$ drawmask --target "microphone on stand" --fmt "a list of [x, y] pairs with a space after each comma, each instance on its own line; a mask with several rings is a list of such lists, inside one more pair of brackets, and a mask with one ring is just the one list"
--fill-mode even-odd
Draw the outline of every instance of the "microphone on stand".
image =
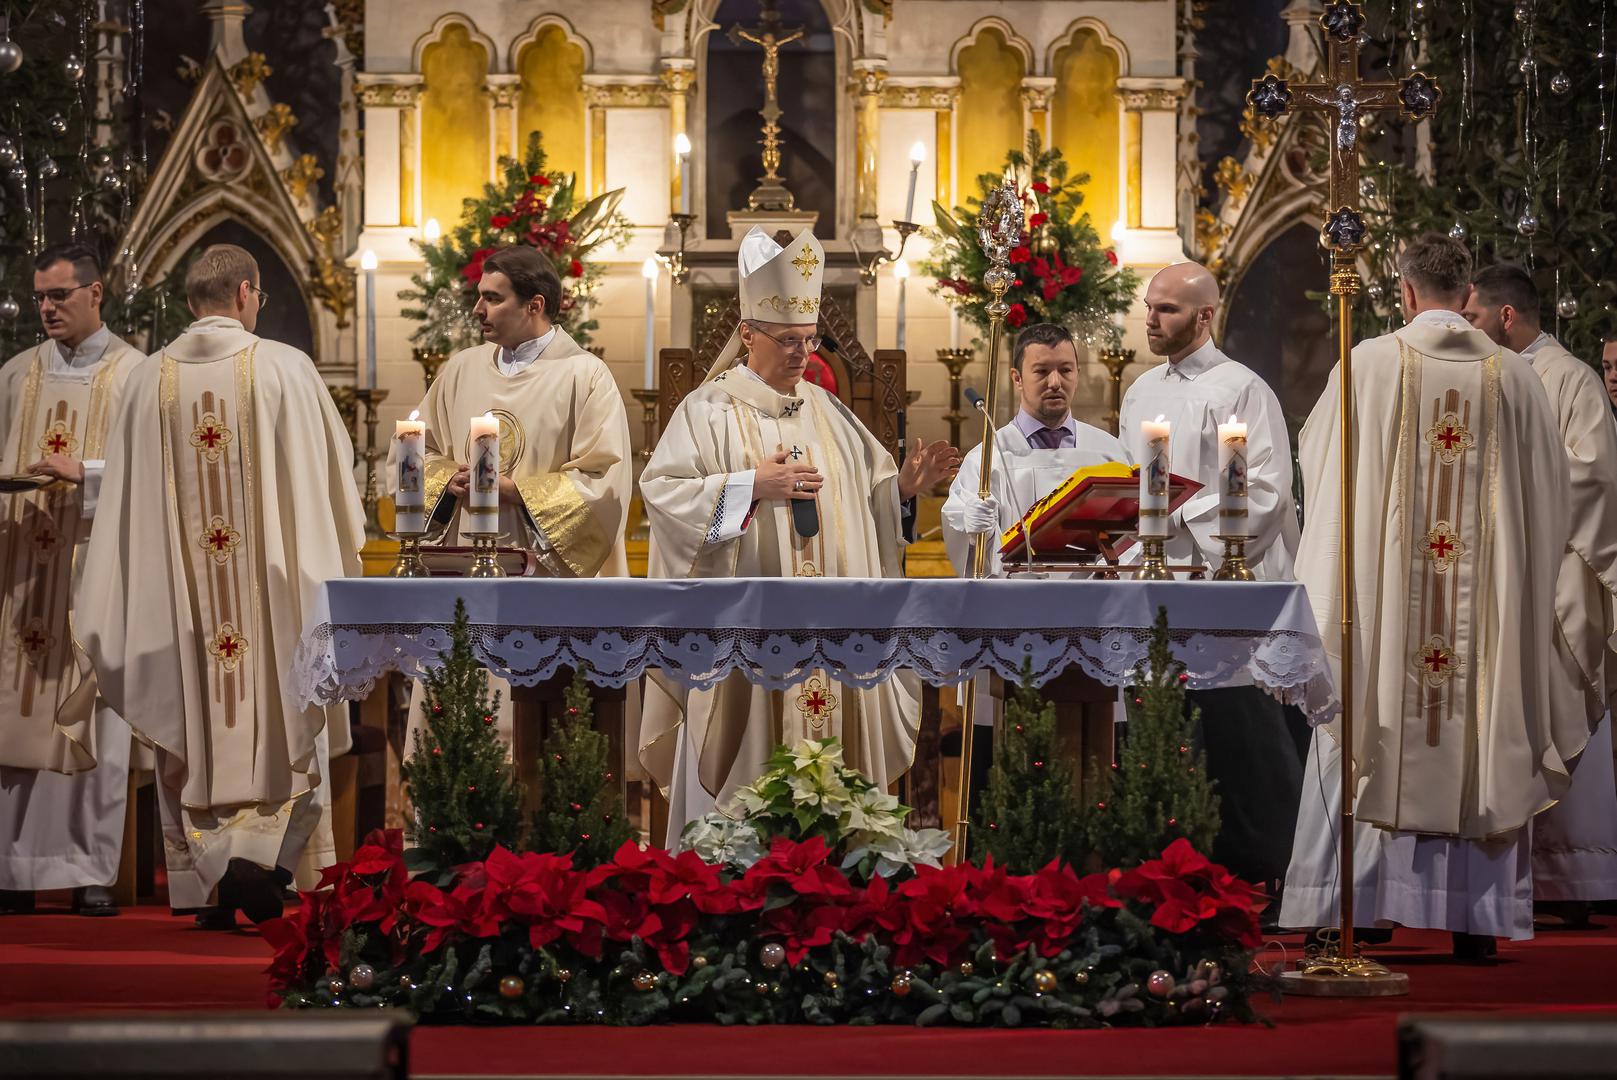
[[[1025, 561], [1031, 573], [1033, 565], [1031, 538], [1027, 532], [1026, 512], [1017, 500], [1014, 482], [1008, 474], [1006, 490], [1023, 528], [1023, 536]], [[973, 388], [967, 387], [964, 392], [969, 403], [987, 418], [986, 400]], [[1008, 456], [1008, 450], [1000, 437], [1001, 433], [993, 424], [989, 417], [989, 429], [993, 434], [997, 447], [1004, 456]]]

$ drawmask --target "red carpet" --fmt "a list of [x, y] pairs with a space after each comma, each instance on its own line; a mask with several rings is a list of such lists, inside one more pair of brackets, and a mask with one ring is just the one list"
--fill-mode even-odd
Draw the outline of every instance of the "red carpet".
[[[1404, 931], [1379, 955], [1412, 978], [1410, 997], [1375, 1001], [1296, 999], [1261, 1006], [1275, 1027], [1229, 1025], [1200, 1029], [1079, 1032], [922, 1030], [906, 1028], [723, 1028], [674, 1026], [641, 1029], [421, 1028], [413, 1035], [412, 1064], [415, 1076], [723, 1075], [916, 1076], [1389, 1076], [1395, 1072], [1395, 1020], [1402, 1013], [1447, 1011], [1568, 1013], [1617, 1011], [1610, 985], [1617, 963], [1617, 923], [1593, 931], [1544, 933], [1529, 943], [1501, 946], [1501, 962], [1491, 967], [1461, 966], [1447, 960], [1448, 935]], [[201, 931], [150, 906], [107, 920], [48, 913], [0, 918], [0, 1017], [158, 1011], [261, 1010], [267, 952], [254, 933], [218, 934]]]

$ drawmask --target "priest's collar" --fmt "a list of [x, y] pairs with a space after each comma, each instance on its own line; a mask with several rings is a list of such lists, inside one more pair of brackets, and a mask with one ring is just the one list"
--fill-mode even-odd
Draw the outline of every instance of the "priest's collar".
[[98, 362], [111, 340], [111, 334], [107, 325], [103, 324], [75, 347], [70, 348], [61, 342], [53, 342], [58, 360], [67, 368], [84, 368]]
[[1468, 330], [1472, 328], [1471, 324], [1460, 314], [1451, 310], [1434, 308], [1421, 311], [1406, 325], [1412, 326], [1425, 325], [1454, 329]]
[[503, 374], [514, 375], [524, 370], [536, 360], [555, 338], [557, 327], [553, 324], [551, 329], [542, 335], [519, 344], [515, 349], [508, 349], [502, 346], [496, 348], [496, 365]]
[[216, 315], [200, 317], [187, 327], [185, 333], [196, 334], [230, 331], [245, 332], [245, 327], [238, 319]]
[[1168, 365], [1168, 375], [1175, 375], [1188, 381], [1192, 381], [1201, 374], [1226, 361], [1228, 358], [1222, 354], [1210, 336], [1206, 342], [1183, 359], [1176, 363], [1170, 361]]
[[1520, 354], [1525, 357], [1531, 357], [1544, 346], [1555, 343], [1555, 339], [1545, 331], [1541, 331], [1536, 338], [1523, 349]]
[[749, 404], [772, 417], [793, 416], [802, 408], [803, 398], [796, 394], [782, 394], [771, 386], [756, 372], [746, 365], [744, 358], [713, 378], [713, 383], [736, 400]]

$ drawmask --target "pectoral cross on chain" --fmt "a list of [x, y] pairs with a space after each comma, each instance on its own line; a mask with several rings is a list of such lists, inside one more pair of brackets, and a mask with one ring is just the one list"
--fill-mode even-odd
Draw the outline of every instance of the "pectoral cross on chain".
[[795, 461], [801, 458], [803, 453], [801, 449], [798, 446], [794, 445], [789, 452], [791, 458]]
[[1424, 119], [1434, 113], [1442, 93], [1433, 79], [1417, 70], [1397, 82], [1369, 82], [1359, 79], [1359, 36], [1366, 22], [1359, 4], [1335, 0], [1327, 5], [1319, 21], [1325, 33], [1327, 63], [1324, 81], [1293, 84], [1273, 73], [1254, 81], [1246, 100], [1255, 112], [1272, 120], [1295, 111], [1325, 113], [1331, 125], [1329, 203], [1321, 240], [1340, 266], [1365, 244], [1367, 230], [1359, 207], [1359, 118], [1374, 111], [1395, 109], [1406, 119]]

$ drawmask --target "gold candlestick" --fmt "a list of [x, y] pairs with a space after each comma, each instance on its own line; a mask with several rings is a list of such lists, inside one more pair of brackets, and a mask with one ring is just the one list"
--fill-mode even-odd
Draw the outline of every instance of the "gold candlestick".
[[974, 358], [974, 350], [962, 348], [939, 348], [936, 359], [946, 367], [949, 377], [949, 411], [944, 417], [950, 432], [949, 444], [957, 448], [961, 446], [961, 427], [967, 416], [962, 411], [962, 386], [964, 370]]
[[1111, 382], [1111, 406], [1108, 415], [1108, 420], [1114, 435], [1120, 435], [1120, 415], [1123, 392], [1122, 381], [1125, 371], [1134, 360], [1135, 350], [1113, 346], [1099, 352], [1098, 360], [1108, 372]]
[[432, 577], [422, 558], [421, 543], [424, 532], [395, 532], [387, 534], [399, 542], [400, 550], [393, 566], [386, 576], [403, 579], [427, 578]]
[[506, 576], [502, 568], [498, 565], [496, 544], [499, 534], [494, 533], [471, 534], [473, 553], [472, 563], [464, 575], [467, 579], [491, 579], [502, 578]]
[[378, 515], [380, 495], [376, 464], [380, 457], [380, 451], [376, 444], [376, 429], [379, 418], [378, 407], [388, 396], [388, 390], [374, 388], [354, 390], [354, 397], [363, 411], [363, 421], [366, 431], [366, 438], [363, 456], [366, 466], [366, 473], [362, 503], [365, 511], [365, 532], [368, 540], [381, 539], [387, 535], [381, 527]]
[[[634, 454], [639, 464], [636, 475], [643, 474], [650, 460], [657, 437], [657, 405], [660, 392], [655, 388], [639, 388], [631, 390], [632, 396], [640, 403], [642, 410], [643, 438], [641, 449]], [[649, 520], [642, 503], [640, 516], [629, 538], [636, 540], [649, 540]]]
[[1143, 581], [1174, 581], [1174, 574], [1167, 568], [1165, 552], [1165, 538], [1160, 537], [1140, 535], [1141, 556], [1136, 579]]
[[1217, 581], [1253, 581], [1257, 580], [1247, 561], [1246, 542], [1250, 537], [1240, 534], [1219, 534], [1216, 538], [1222, 541], [1224, 549], [1221, 564], [1212, 577]]

